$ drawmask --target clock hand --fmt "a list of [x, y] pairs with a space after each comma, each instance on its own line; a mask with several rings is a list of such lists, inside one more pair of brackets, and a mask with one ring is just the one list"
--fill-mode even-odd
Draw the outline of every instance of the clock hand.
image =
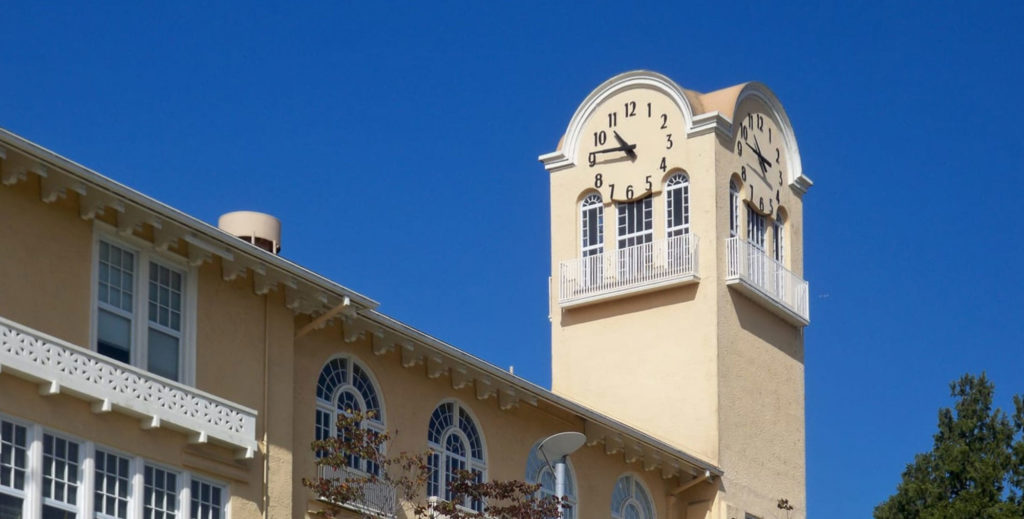
[[759, 167], [765, 175], [767, 173], [767, 169], [771, 167], [771, 163], [761, 152], [755, 135], [755, 142], [756, 148], [745, 142], [750, 149], [757, 155], [759, 162]]
[[631, 160], [636, 160], [636, 154], [634, 150], [636, 145], [630, 145], [616, 132], [618, 131], [613, 130], [613, 134], [614, 138], [618, 141], [621, 146], [625, 148], [624, 150]]
[[629, 144], [626, 145], [598, 150], [594, 151], [590, 153], [596, 154], [613, 152], [620, 151], [624, 151], [628, 153], [626, 154], [631, 154], [636, 147], [636, 144]]

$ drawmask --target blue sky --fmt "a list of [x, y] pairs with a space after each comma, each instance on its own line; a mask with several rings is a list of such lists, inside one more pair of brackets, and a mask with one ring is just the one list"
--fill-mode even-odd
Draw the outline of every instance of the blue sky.
[[200, 4], [6, 5], [0, 40], [0, 125], [208, 222], [229, 210], [256, 208], [284, 220], [284, 256], [383, 302], [380, 310], [542, 385], [549, 385], [548, 260], [548, 180], [536, 156], [553, 150], [578, 103], [604, 79], [640, 67], [664, 73], [688, 89], [706, 91], [758, 79], [778, 93], [794, 125], [806, 174], [816, 182], [805, 198], [805, 275], [812, 287], [812, 323], [806, 330], [808, 511], [835, 518], [864, 517], [894, 489], [904, 465], [930, 446], [938, 407], [950, 404], [947, 384], [965, 372], [987, 371], [1005, 408], [1012, 393], [1024, 393], [1024, 250], [1014, 218], [1021, 210], [1024, 128], [1024, 96], [1020, 96], [1023, 9], [1020, 3], [843, 4], [799, 7], [736, 2], [555, 4], [536, 2], [459, 4], [307, 3], [292, 5], [206, 3]]

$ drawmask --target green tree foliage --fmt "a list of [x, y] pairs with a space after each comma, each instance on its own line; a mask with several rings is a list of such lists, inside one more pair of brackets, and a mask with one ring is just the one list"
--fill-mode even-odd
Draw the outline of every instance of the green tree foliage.
[[896, 493], [874, 509], [875, 519], [1024, 519], [1024, 400], [1019, 394], [1013, 397], [1014, 413], [1009, 415], [993, 407], [994, 386], [983, 373], [980, 377], [965, 375], [950, 385], [952, 395], [956, 400], [954, 409], [944, 408], [938, 412], [938, 431], [934, 436], [934, 446], [930, 452], [918, 454], [904, 472]]
[[[356, 512], [366, 518], [412, 516], [418, 519], [441, 517], [452, 519], [557, 519], [566, 503], [552, 497], [540, 497], [539, 486], [515, 480], [503, 481], [478, 481], [475, 474], [468, 471], [459, 471], [448, 485], [452, 497], [451, 501], [428, 501], [425, 495], [425, 486], [429, 476], [427, 453], [408, 453], [386, 454], [385, 447], [392, 437], [387, 433], [381, 433], [359, 427], [366, 415], [358, 412], [350, 412], [339, 416], [337, 423], [338, 437], [313, 442], [312, 449], [317, 455], [318, 478], [303, 478], [303, 485], [312, 490], [324, 505], [324, 509], [311, 512], [317, 515], [333, 518], [342, 514], [343, 507]], [[350, 462], [354, 457], [369, 461], [379, 468], [371, 473], [349, 470]], [[471, 501], [483, 502], [483, 510], [478, 512], [456, 504]]]

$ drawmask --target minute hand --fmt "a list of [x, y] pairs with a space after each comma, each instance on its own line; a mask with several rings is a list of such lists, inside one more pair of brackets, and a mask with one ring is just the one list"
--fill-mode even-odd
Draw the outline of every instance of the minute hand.
[[596, 154], [613, 152], [620, 151], [631, 151], [636, 148], [636, 144], [631, 144], [627, 145], [609, 148], [594, 151], [590, 153]]

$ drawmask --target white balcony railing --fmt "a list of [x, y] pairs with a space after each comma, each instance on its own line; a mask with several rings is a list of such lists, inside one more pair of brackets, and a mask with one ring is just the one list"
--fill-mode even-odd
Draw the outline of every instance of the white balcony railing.
[[809, 324], [808, 283], [775, 260], [769, 257], [764, 250], [738, 237], [728, 238], [726, 245], [727, 261], [726, 283], [731, 285], [735, 285], [748, 295], [765, 305], [771, 310], [796, 325], [803, 326]]
[[[397, 498], [397, 492], [395, 488], [382, 482], [369, 482], [362, 484], [363, 496], [360, 503], [349, 503], [349, 507], [357, 511], [380, 517], [389, 518], [396, 517], [399, 505]], [[326, 466], [322, 466], [318, 468], [320, 476], [326, 479], [345, 479], [352, 475], [360, 475], [351, 473], [348, 469], [336, 469]]]
[[558, 293], [560, 306], [565, 307], [577, 306], [606, 299], [693, 282], [699, 280], [698, 257], [698, 237], [692, 233], [580, 258], [562, 261], [560, 265]]
[[241, 457], [252, 457], [257, 445], [255, 431], [256, 411], [114, 360], [90, 350], [69, 343], [0, 317], [0, 372], [13, 374], [42, 384], [43, 394], [65, 393], [94, 402], [93, 409], [98, 412], [114, 411], [140, 417], [145, 428], [168, 427], [191, 434], [196, 442], [214, 441], [239, 449]]

